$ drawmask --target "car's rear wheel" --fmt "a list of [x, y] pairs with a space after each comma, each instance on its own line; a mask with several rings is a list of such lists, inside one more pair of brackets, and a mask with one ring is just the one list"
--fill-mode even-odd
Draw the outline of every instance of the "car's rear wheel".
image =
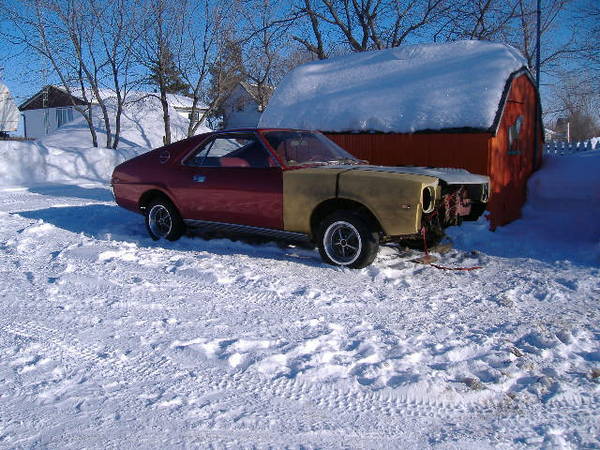
[[181, 217], [174, 205], [170, 201], [165, 198], [160, 197], [150, 202], [146, 209], [145, 220], [146, 228], [150, 236], [153, 240], [166, 239], [172, 241], [179, 239], [185, 231], [185, 226]]
[[359, 269], [370, 265], [376, 257], [379, 246], [379, 236], [367, 219], [357, 213], [349, 211], [339, 211], [328, 216], [321, 223], [317, 234], [320, 254], [323, 260], [329, 264]]

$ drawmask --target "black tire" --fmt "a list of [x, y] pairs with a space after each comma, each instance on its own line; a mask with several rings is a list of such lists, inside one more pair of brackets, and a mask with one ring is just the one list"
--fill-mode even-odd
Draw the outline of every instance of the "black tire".
[[185, 231], [185, 225], [179, 213], [173, 204], [167, 199], [163, 197], [158, 197], [151, 201], [146, 209], [145, 216], [145, 224], [148, 233], [153, 240], [166, 239], [170, 241], [174, 241], [180, 238]]
[[319, 251], [323, 260], [329, 264], [357, 269], [363, 268], [371, 264], [376, 257], [379, 247], [379, 235], [366, 218], [357, 213], [350, 211], [338, 211], [326, 217], [319, 225], [317, 233]]

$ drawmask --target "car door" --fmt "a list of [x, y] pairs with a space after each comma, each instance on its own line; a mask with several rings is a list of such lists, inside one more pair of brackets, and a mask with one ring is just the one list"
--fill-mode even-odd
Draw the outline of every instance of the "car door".
[[277, 229], [283, 229], [283, 192], [282, 169], [261, 143], [255, 133], [223, 133], [213, 137], [185, 158], [183, 160], [179, 171], [180, 175], [170, 182], [171, 191], [175, 195], [183, 217], [187, 219], [202, 220]]

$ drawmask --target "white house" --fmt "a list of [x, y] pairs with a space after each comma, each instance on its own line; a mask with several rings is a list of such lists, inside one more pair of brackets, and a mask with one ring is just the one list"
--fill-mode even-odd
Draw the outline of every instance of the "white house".
[[248, 127], [252, 128], [257, 126], [262, 113], [274, 90], [272, 86], [265, 86], [259, 87], [258, 85], [245, 82], [240, 82], [232, 91], [224, 102], [223, 128], [244, 128]]
[[19, 111], [15, 103], [13, 98], [8, 89], [4, 84], [0, 83], [0, 136], [5, 135], [9, 132], [13, 132], [17, 130], [19, 122]]
[[[50, 134], [72, 120], [77, 112], [73, 105], [85, 106], [86, 102], [82, 99], [83, 95], [78, 95], [79, 89], [72, 89], [73, 95], [71, 95], [62, 86], [48, 85], [21, 104], [19, 108], [22, 114], [25, 137], [38, 139]], [[191, 116], [193, 100], [182, 95], [168, 94], [168, 102], [179, 114], [189, 120], [197, 121], [208, 108], [205, 104], [198, 105], [194, 119]], [[135, 97], [139, 98], [156, 94], [141, 92], [129, 92], [129, 98]], [[104, 89], [101, 95], [106, 99], [114, 97], [114, 93]], [[91, 91], [86, 97], [91, 99], [92, 105], [98, 105]]]

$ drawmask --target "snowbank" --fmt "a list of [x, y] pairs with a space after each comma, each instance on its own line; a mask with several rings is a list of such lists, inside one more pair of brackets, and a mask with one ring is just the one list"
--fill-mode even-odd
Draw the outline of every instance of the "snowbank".
[[[108, 182], [115, 165], [149, 150], [163, 145], [164, 128], [160, 101], [153, 97], [145, 97], [127, 105], [124, 110], [121, 121], [121, 134], [119, 148], [115, 150], [103, 148], [106, 142], [106, 133], [100, 107], [93, 107], [94, 124], [98, 135], [98, 148], [92, 147], [91, 136], [85, 119], [79, 116], [47, 137], [38, 141], [0, 141], [0, 186], [25, 185], [52, 183]], [[171, 128], [174, 141], [186, 138], [188, 121], [171, 108]], [[107, 101], [109, 109], [114, 111], [114, 102]], [[201, 126], [197, 133], [202, 133], [209, 130]], [[114, 119], [112, 125], [114, 131]]]
[[562, 202], [569, 206], [573, 200], [584, 201], [591, 207], [600, 207], [600, 152], [593, 151], [591, 152], [581, 152], [565, 156], [545, 156], [543, 169], [533, 174], [529, 182], [529, 195], [535, 203], [544, 200]]
[[460, 228], [449, 228], [449, 233], [460, 248], [476, 248], [487, 253], [511, 257], [523, 254], [523, 242], [528, 242], [527, 256], [541, 259], [551, 262], [559, 260], [567, 260], [577, 263], [600, 265], [600, 182], [600, 151], [574, 153], [567, 156], [545, 156], [543, 167], [530, 178], [528, 185], [528, 199], [521, 219], [498, 229], [493, 233], [487, 230], [488, 224], [481, 220], [475, 224], [465, 224]]
[[37, 184], [54, 183], [108, 183], [114, 167], [124, 161], [150, 150], [144, 147], [124, 147], [116, 150], [99, 147], [66, 147], [62, 148], [46, 146], [38, 142], [28, 142], [0, 141], [0, 186], [29, 186]]
[[[163, 145], [164, 128], [162, 108], [159, 99], [154, 97], [141, 96], [133, 99], [125, 107], [121, 119], [120, 147], [134, 147], [155, 148]], [[92, 146], [91, 136], [85, 119], [79, 116], [39, 142], [44, 145], [61, 148], [68, 147], [78, 147], [83, 148]], [[174, 141], [182, 139], [186, 137], [189, 120], [185, 118], [170, 107], [171, 130]], [[99, 145], [105, 145], [106, 135], [102, 113], [99, 107], [94, 107], [93, 113], [94, 123], [98, 136]], [[109, 98], [106, 103], [112, 119], [110, 124], [114, 133], [115, 127], [114, 119], [116, 104]], [[198, 133], [204, 132], [209, 129], [200, 126]]]
[[260, 127], [283, 127], [313, 129], [334, 132], [352, 131], [407, 132], [429, 129], [436, 130], [448, 128], [470, 127], [486, 129], [492, 125], [506, 82], [511, 74], [525, 66], [527, 61], [513, 48], [503, 44], [478, 41], [460, 41], [451, 43], [405, 46], [386, 50], [361, 53], [302, 65], [290, 73], [276, 90], [260, 120]]

